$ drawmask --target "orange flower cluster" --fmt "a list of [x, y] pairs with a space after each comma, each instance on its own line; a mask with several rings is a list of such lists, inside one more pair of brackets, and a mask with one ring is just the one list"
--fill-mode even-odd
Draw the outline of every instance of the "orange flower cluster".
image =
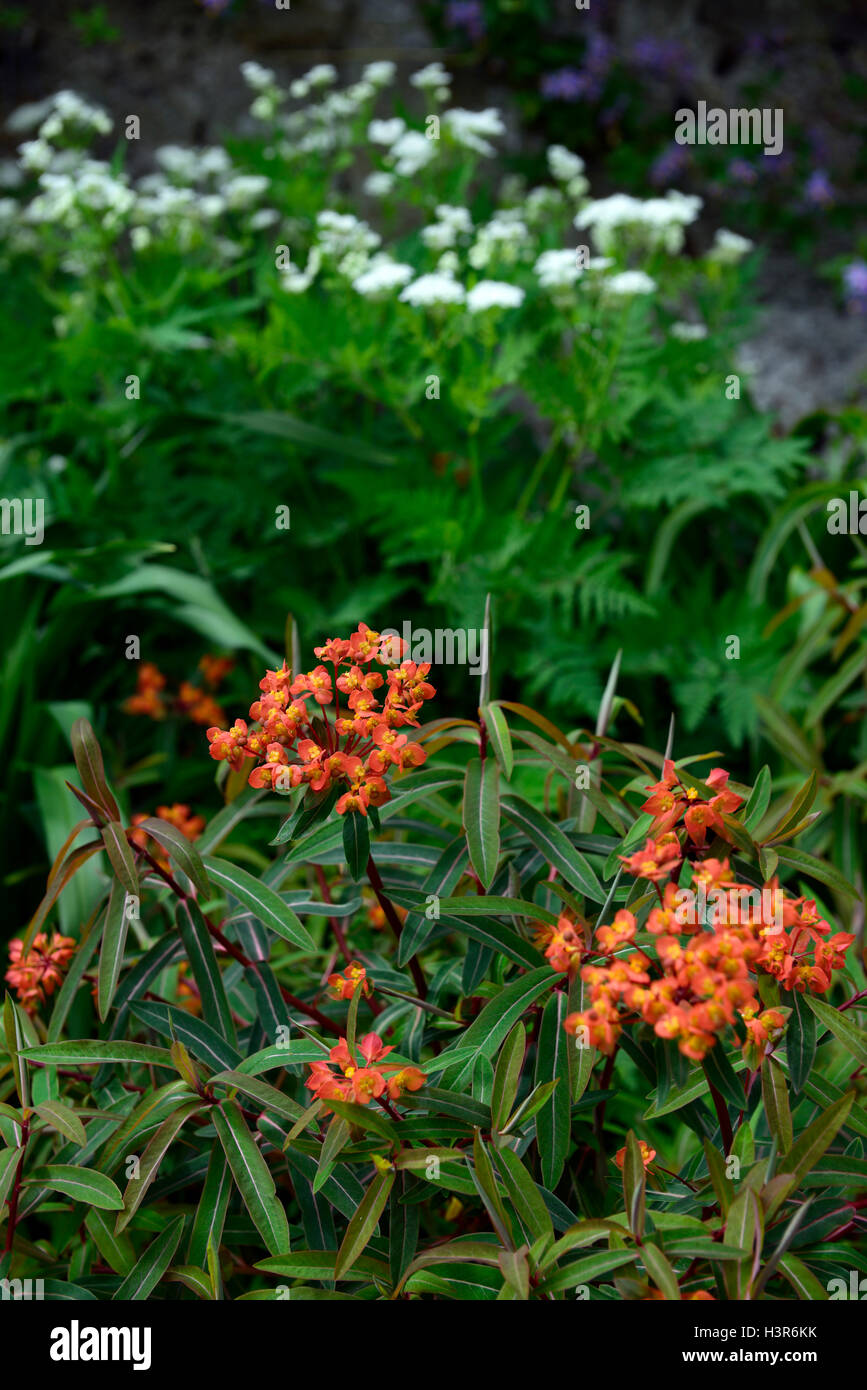
[[[389, 1100], [396, 1101], [404, 1090], [415, 1091], [425, 1084], [426, 1076], [418, 1067], [384, 1063], [383, 1059], [394, 1049], [383, 1045], [382, 1038], [370, 1032], [362, 1038], [355, 1048], [358, 1058], [354, 1057], [345, 1038], [341, 1038], [339, 1043], [329, 1051], [329, 1063], [316, 1061], [310, 1065], [310, 1075], [305, 1085], [319, 1101], [336, 1100], [365, 1105], [387, 1092]], [[332, 1066], [337, 1066], [340, 1072], [335, 1072]]]
[[[254, 727], [238, 718], [228, 731], [216, 726], [207, 730], [211, 756], [238, 771], [247, 757], [258, 760], [248, 779], [251, 786], [287, 789], [307, 783], [316, 793], [343, 783], [347, 788], [336, 803], [338, 815], [380, 806], [391, 798], [384, 776], [393, 766], [402, 771], [425, 763], [425, 750], [398, 730], [407, 726], [419, 727], [418, 711], [436, 692], [428, 682], [429, 664], [419, 665], [409, 660], [390, 665], [390, 656], [406, 645], [396, 636], [385, 639], [362, 622], [349, 639], [331, 639], [313, 650], [321, 663], [311, 671], [293, 677], [285, 662], [279, 670], [267, 672], [259, 684], [262, 694], [249, 708]], [[388, 667], [385, 677], [371, 668], [374, 661]], [[382, 703], [374, 693], [386, 683], [387, 689]], [[334, 703], [334, 718], [329, 720], [324, 709]], [[346, 712], [341, 714], [341, 694], [346, 699]]]
[[[778, 1037], [785, 1024], [785, 1014], [774, 1008], [763, 1009], [756, 996], [756, 972], [774, 976], [788, 989], [823, 991], [830, 984], [832, 968], [841, 965], [854, 936], [840, 932], [830, 935], [830, 924], [818, 917], [814, 901], [787, 898], [774, 879], [762, 892], [732, 881], [729, 861], [708, 859], [694, 869], [692, 889], [679, 889], [671, 882], [660, 895], [660, 906], [651, 910], [645, 927], [654, 939], [655, 959], [635, 946], [637, 919], [627, 909], [618, 910], [612, 923], [599, 925], [595, 933], [595, 962], [582, 966], [581, 976], [591, 989], [591, 1007], [566, 1019], [565, 1028], [575, 1036], [582, 1029], [589, 1044], [610, 1056], [629, 1015], [641, 1017], [660, 1037], [677, 1041], [681, 1053], [700, 1062], [714, 1045], [718, 1035], [740, 1017], [750, 1043], [762, 1049]], [[709, 906], [705, 913], [696, 908], [703, 891]]]
[[34, 1014], [46, 997], [52, 994], [60, 983], [77, 946], [75, 940], [54, 932], [50, 940], [45, 933], [38, 933], [26, 958], [23, 954], [23, 943], [21, 939], [13, 939], [9, 945], [10, 967], [4, 978], [16, 992], [20, 1002], [29, 1014]]
[[[693, 861], [702, 853], [708, 831], [724, 840], [732, 838], [722, 817], [735, 811], [744, 799], [728, 789], [728, 772], [715, 767], [705, 781], [714, 794], [703, 799], [695, 789], [682, 784], [672, 761], [665, 760], [662, 780], [651, 787], [641, 809], [655, 816], [644, 850], [620, 858], [628, 872], [654, 883], [660, 901], [647, 918], [646, 930], [655, 940], [655, 959], [635, 947], [637, 919], [625, 908], [616, 913], [613, 923], [596, 926], [594, 962], [583, 966], [581, 974], [591, 991], [591, 1007], [566, 1019], [565, 1028], [609, 1056], [614, 1052], [624, 1021], [633, 1014], [652, 1026], [659, 1037], [676, 1040], [681, 1053], [699, 1063], [714, 1045], [717, 1035], [739, 1018], [747, 1035], [747, 1045], [763, 1050], [785, 1027], [785, 1014], [774, 1008], [763, 1009], [756, 997], [756, 972], [775, 977], [785, 988], [821, 992], [829, 987], [833, 969], [841, 965], [854, 936], [841, 932], [831, 934], [830, 924], [819, 916], [813, 900], [788, 898], [775, 879], [759, 890], [733, 880], [728, 859], [705, 858], [693, 863], [690, 888], [676, 886], [689, 839]], [[582, 951], [567, 952], [558, 944], [566, 934], [562, 927], [545, 952], [555, 969], [574, 973]], [[683, 843], [674, 827], [682, 820], [686, 834]]]
[[142, 715], [161, 721], [170, 713], [186, 716], [193, 722], [205, 726], [224, 719], [224, 712], [213, 697], [213, 693], [234, 665], [232, 659], [205, 654], [198, 664], [206, 689], [189, 681], [182, 681], [174, 700], [169, 700], [161, 693], [166, 687], [166, 678], [154, 663], [142, 662], [138, 669], [136, 694], [124, 701], [122, 707], [129, 714]]
[[333, 998], [340, 1000], [351, 1000], [360, 986], [363, 998], [368, 996], [372, 993], [371, 983], [367, 980], [365, 967], [358, 962], [351, 962], [345, 969], [344, 973], [337, 973], [330, 975], [328, 980], [329, 990]]

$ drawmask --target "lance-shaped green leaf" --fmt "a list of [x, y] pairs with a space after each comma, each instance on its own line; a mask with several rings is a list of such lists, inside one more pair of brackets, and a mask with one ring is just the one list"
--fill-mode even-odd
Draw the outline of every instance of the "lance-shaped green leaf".
[[404, 923], [398, 950], [398, 965], [403, 966], [418, 952], [436, 929], [438, 920], [438, 905], [436, 900], [445, 896], [456, 886], [465, 871], [468, 857], [465, 835], [461, 834], [447, 845], [420, 890], [426, 901], [426, 909], [419, 911], [410, 911]]
[[526, 1030], [520, 1020], [507, 1036], [499, 1055], [495, 1071], [491, 1102], [491, 1109], [493, 1128], [498, 1129], [505, 1123], [512, 1109], [517, 1093], [526, 1045]]
[[200, 995], [204, 1020], [234, 1047], [236, 1043], [235, 1027], [208, 926], [197, 904], [188, 899], [178, 902], [176, 920]]
[[119, 821], [110, 821], [100, 832], [113, 871], [119, 884], [132, 896], [139, 896], [139, 885], [134, 856], [127, 840], [124, 829]]
[[112, 1180], [99, 1171], [66, 1164], [49, 1165], [33, 1168], [24, 1178], [25, 1185], [37, 1184], [63, 1193], [78, 1202], [108, 1210], [118, 1210], [124, 1205], [121, 1193]]
[[232, 1174], [221, 1146], [214, 1145], [211, 1152], [206, 1176], [195, 1218], [189, 1244], [188, 1257], [190, 1264], [203, 1269], [210, 1243], [217, 1250], [221, 1242], [226, 1213], [232, 1188]]
[[139, 1135], [154, 1127], [154, 1114], [167, 1105], [174, 1108], [174, 1101], [191, 1099], [187, 1084], [177, 1078], [152, 1092], [145, 1095], [109, 1138], [103, 1148], [100, 1165], [103, 1170], [111, 1171], [130, 1150], [132, 1143], [137, 1148]]
[[849, 1052], [862, 1068], [867, 1066], [867, 1035], [852, 1022], [848, 1016], [819, 999], [805, 994], [804, 999], [816, 1017]]
[[498, 1253], [498, 1262], [507, 1286], [519, 1300], [526, 1301], [529, 1297], [529, 1290], [530, 1272], [528, 1260], [528, 1247], [525, 1245], [514, 1251], [502, 1250]]
[[523, 1230], [530, 1241], [535, 1241], [545, 1236], [553, 1237], [553, 1226], [549, 1212], [537, 1186], [527, 1169], [514, 1151], [506, 1147], [496, 1150], [496, 1164], [513, 1208]]
[[779, 1260], [779, 1269], [794, 1289], [799, 1300], [816, 1301], [828, 1301], [828, 1293], [826, 1288], [804, 1262], [792, 1254], [787, 1254]]
[[550, 1097], [540, 1109], [536, 1118], [536, 1135], [541, 1164], [542, 1182], [551, 1190], [555, 1189], [562, 1175], [569, 1147], [571, 1127], [569, 1060], [568, 1051], [572, 1041], [563, 1027], [568, 1010], [567, 995], [561, 991], [554, 991], [546, 1002], [543, 1012], [538, 1036], [535, 1080], [537, 1085], [546, 1082], [556, 1082]]
[[786, 1054], [793, 1090], [796, 1095], [803, 1090], [813, 1067], [817, 1046], [817, 1034], [816, 1017], [810, 1009], [804, 994], [796, 991], [782, 995], [783, 1004], [792, 1008], [785, 1034]]
[[98, 1009], [100, 1020], [105, 1021], [114, 996], [121, 969], [128, 931], [127, 892], [115, 879], [111, 886], [101, 943], [98, 976]]
[[74, 760], [85, 791], [104, 811], [108, 820], [119, 821], [120, 811], [107, 785], [101, 751], [93, 729], [87, 719], [79, 718], [71, 725], [70, 738]]
[[642, 1247], [641, 1256], [648, 1274], [655, 1284], [662, 1292], [667, 1301], [680, 1301], [681, 1297], [678, 1281], [674, 1271], [669, 1261], [658, 1246], [649, 1242]]
[[[460, 1039], [460, 1047], [472, 1047], [489, 1058], [493, 1056], [508, 1033], [527, 1008], [540, 994], [554, 983], [556, 977], [549, 967], [543, 966], [522, 976], [508, 985], [486, 1005]], [[458, 1090], [471, 1074], [472, 1061], [467, 1061], [453, 1079], [452, 1086]], [[448, 1057], [448, 1048], [437, 1060], [440, 1066]]]
[[415, 1256], [417, 1248], [420, 1223], [420, 1213], [418, 1204], [403, 1203], [396, 1199], [400, 1194], [406, 1195], [409, 1190], [409, 1176], [403, 1173], [391, 1197], [389, 1209], [389, 1267], [393, 1285], [398, 1285]]
[[508, 1249], [514, 1249], [514, 1242], [509, 1219], [502, 1201], [492, 1163], [479, 1130], [476, 1129], [473, 1148], [473, 1164], [467, 1162], [473, 1183], [487, 1211], [493, 1226], [503, 1245]]
[[264, 1112], [277, 1115], [295, 1121], [304, 1114], [304, 1108], [297, 1102], [273, 1086], [243, 1072], [234, 1070], [227, 1070], [210, 1077], [210, 1085], [235, 1088], [255, 1101]]
[[486, 892], [496, 872], [499, 855], [500, 838], [499, 829], [499, 768], [496, 760], [474, 758], [467, 764], [463, 801], [463, 821], [471, 864]]
[[146, 1146], [138, 1167], [138, 1175], [130, 1179], [123, 1197], [123, 1211], [119, 1214], [115, 1228], [118, 1235], [124, 1230], [142, 1202], [147, 1191], [157, 1174], [161, 1163], [171, 1144], [188, 1118], [202, 1109], [201, 1101], [191, 1101], [181, 1105], [163, 1121]]
[[803, 874], [816, 879], [837, 892], [849, 898], [858, 899], [858, 892], [843, 876], [837, 869], [812, 855], [785, 845], [777, 850], [780, 861], [797, 869]]
[[52, 1127], [76, 1144], [83, 1147], [86, 1142], [86, 1134], [84, 1126], [80, 1119], [70, 1107], [57, 1100], [50, 1100], [39, 1103], [35, 1107], [36, 1113]]
[[639, 1253], [634, 1248], [594, 1253], [560, 1267], [537, 1286], [537, 1294], [543, 1295], [576, 1287], [583, 1284], [587, 1284], [626, 1265], [634, 1263]]
[[753, 1251], [760, 1253], [763, 1240], [764, 1220], [762, 1209], [756, 1194], [750, 1187], [743, 1187], [732, 1201], [726, 1221], [725, 1232], [725, 1243], [729, 1246], [746, 1250], [751, 1252], [741, 1260], [726, 1261], [724, 1268], [724, 1278], [729, 1299], [742, 1300], [746, 1297], [750, 1282], [753, 1260]]
[[211, 1068], [221, 1069], [239, 1065], [242, 1054], [204, 1021], [180, 1007], [142, 1001], [132, 1004], [132, 1012], [135, 1017], [165, 1037], [180, 1040], [192, 1054]]
[[239, 1106], [234, 1101], [226, 1100], [211, 1110], [213, 1123], [245, 1205], [267, 1248], [276, 1256], [289, 1250], [289, 1230], [284, 1210], [277, 1197], [273, 1177], [245, 1123]]
[[386, 1204], [397, 1175], [391, 1166], [382, 1171], [378, 1171], [368, 1186], [364, 1198], [350, 1221], [333, 1266], [333, 1277], [337, 1280], [345, 1278], [370, 1242]]
[[772, 781], [769, 767], [765, 764], [758, 774], [751, 793], [743, 809], [740, 813], [740, 819], [748, 831], [755, 831], [762, 819], [767, 809], [770, 799], [772, 787]]
[[296, 915], [277, 893], [245, 870], [218, 858], [210, 857], [206, 862], [207, 872], [212, 882], [227, 891], [252, 912], [255, 918], [300, 949], [315, 952], [315, 943]]
[[370, 852], [370, 841], [367, 815], [358, 811], [350, 811], [342, 817], [343, 825], [343, 839], [344, 853], [349, 873], [355, 882], [359, 882], [364, 876]]
[[[675, 1111], [708, 1094], [709, 1090], [708, 1078], [703, 1070], [692, 1072], [684, 1085], [676, 1088], [670, 1092], [664, 1105], [651, 1104], [643, 1117], [650, 1120]], [[738, 1057], [729, 1064], [734, 1074], [741, 1071], [747, 1066], [743, 1057]], [[741, 1096], [741, 1107], [743, 1104], [743, 1096]]]
[[112, 1224], [100, 1209], [93, 1207], [86, 1214], [85, 1223], [88, 1232], [102, 1257], [113, 1271], [123, 1276], [127, 1275], [135, 1264], [135, 1249], [128, 1235], [117, 1235]]
[[630, 1130], [627, 1135], [626, 1149], [623, 1170], [623, 1187], [625, 1208], [629, 1229], [639, 1241], [644, 1233], [646, 1177], [645, 1167], [640, 1147], [634, 1131]]
[[710, 1085], [716, 1089], [728, 1104], [740, 1109], [744, 1108], [744, 1089], [724, 1052], [721, 1044], [717, 1043], [707, 1054], [701, 1064]]
[[785, 1074], [779, 1064], [771, 1056], [766, 1056], [762, 1063], [762, 1093], [766, 1116], [771, 1134], [777, 1141], [779, 1152], [786, 1153], [791, 1149], [793, 1142], [793, 1128]]
[[146, 1044], [96, 1040], [56, 1042], [25, 1049], [22, 1055], [43, 1065], [72, 1066], [97, 1065], [104, 1063], [136, 1063], [174, 1068], [170, 1050]]
[[791, 1174], [788, 1183], [775, 1189], [767, 1208], [768, 1220], [773, 1215], [785, 1199], [795, 1191], [829, 1147], [845, 1122], [854, 1099], [854, 1092], [846, 1092], [839, 1101], [834, 1102], [809, 1125], [786, 1154], [782, 1155], [777, 1166], [780, 1174]]
[[329, 1124], [321, 1147], [318, 1168], [312, 1186], [314, 1197], [329, 1179], [343, 1148], [349, 1143], [351, 1136], [351, 1125], [342, 1115], [334, 1114]]
[[514, 757], [510, 731], [502, 710], [496, 702], [483, 705], [480, 709], [480, 715], [484, 722], [486, 731], [497, 760], [507, 781], [511, 779], [514, 763]]
[[727, 1175], [725, 1157], [705, 1137], [702, 1142], [712, 1187], [719, 1202], [723, 1217], [727, 1214], [733, 1195], [733, 1189], [731, 1181]]
[[601, 904], [606, 901], [606, 892], [589, 863], [568, 840], [563, 832], [525, 800], [510, 794], [501, 800], [501, 810], [526, 836], [529, 841], [544, 855], [548, 863], [558, 871], [567, 883], [592, 901]]
[[30, 1106], [30, 1093], [26, 1062], [25, 1040], [22, 1023], [17, 1006], [10, 993], [7, 992], [4, 1000], [3, 1017], [4, 1032], [6, 1047], [10, 1057], [17, 1093], [22, 1106]]
[[180, 1215], [173, 1219], [165, 1229], [147, 1248], [113, 1295], [114, 1301], [141, 1301], [146, 1300], [170, 1266], [183, 1231], [184, 1217]]
[[0, 1149], [0, 1210], [3, 1205], [14, 1182], [19, 1162], [22, 1156], [20, 1148], [11, 1148]]
[[192, 883], [201, 897], [206, 900], [211, 894], [211, 889], [203, 861], [195, 845], [174, 825], [158, 817], [149, 817], [138, 824], [137, 829], [144, 831], [161, 845], [170, 858]]

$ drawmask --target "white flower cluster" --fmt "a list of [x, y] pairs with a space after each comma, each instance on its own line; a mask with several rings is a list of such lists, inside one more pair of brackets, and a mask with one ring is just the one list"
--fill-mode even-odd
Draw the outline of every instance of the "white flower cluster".
[[495, 260], [506, 265], [513, 265], [519, 258], [521, 250], [530, 240], [529, 229], [519, 210], [507, 209], [499, 212], [488, 222], [480, 227], [468, 257], [471, 266], [475, 269], [485, 269]]
[[589, 189], [589, 183], [584, 174], [584, 160], [561, 145], [553, 145], [546, 152], [549, 169], [553, 178], [558, 182], [565, 185], [567, 194], [576, 200], [582, 197]]
[[579, 229], [591, 228], [596, 246], [603, 254], [632, 247], [650, 250], [662, 249], [676, 255], [684, 245], [684, 227], [694, 222], [702, 205], [701, 198], [671, 190], [665, 197], [641, 200], [625, 194], [617, 194], [587, 203], [574, 218], [574, 225]]
[[488, 137], [497, 137], [506, 133], [500, 112], [494, 107], [479, 111], [472, 111], [461, 108], [453, 108], [446, 111], [443, 116], [443, 122], [455, 142], [484, 156], [492, 156], [497, 152]]
[[429, 249], [436, 251], [446, 251], [456, 246], [459, 238], [472, 232], [472, 219], [468, 209], [463, 207], [441, 204], [436, 207], [437, 221], [424, 228], [421, 233], [422, 240]]
[[717, 229], [714, 243], [709, 253], [709, 258], [721, 264], [737, 264], [753, 247], [753, 242], [747, 238], [726, 229]]

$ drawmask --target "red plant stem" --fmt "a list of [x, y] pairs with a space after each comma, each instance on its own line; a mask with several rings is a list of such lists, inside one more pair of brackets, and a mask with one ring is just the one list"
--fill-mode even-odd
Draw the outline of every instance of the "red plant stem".
[[[315, 1006], [307, 1003], [295, 996], [278, 982], [278, 986], [284, 1001], [301, 1012], [337, 1037], [342, 1037], [340, 1026], [325, 1015]], [[250, 960], [242, 950], [226, 938], [220, 929], [207, 922], [210, 933], [215, 940], [236, 960], [246, 969], [256, 970], [256, 962]]]
[[867, 996], [867, 990], [862, 990], [854, 995], [838, 1007], [838, 1012], [842, 1012], [861, 1000]]
[[[597, 1172], [601, 1180], [604, 1175], [604, 1166], [605, 1160], [602, 1145], [604, 1134], [604, 1124], [606, 1101], [602, 1101], [595, 1111], [594, 1128], [599, 1147], [597, 1153]], [[617, 1044], [607, 1060], [600, 1080], [600, 1090], [604, 1091], [608, 1089], [613, 1073], [617, 1052]]]
[[[391, 902], [385, 894], [384, 886], [373, 859], [369, 856], [366, 869], [369, 882], [397, 942], [401, 940], [402, 926]], [[408, 964], [420, 998], [425, 999], [427, 995], [427, 986], [423, 972], [417, 959], [413, 956]]]
[[709, 1083], [709, 1089], [714, 1105], [719, 1124], [724, 1147], [724, 1152], [727, 1156], [731, 1154], [733, 1139], [733, 1132], [726, 1105], [723, 1098], [713, 1085]]
[[[301, 1012], [337, 1037], [342, 1036], [339, 1026], [326, 1016], [314, 1006], [306, 1003], [293, 995], [278, 982], [283, 1000]], [[211, 935], [223, 948], [229, 954], [245, 968], [255, 968], [255, 962], [251, 961], [242, 950], [226, 938], [220, 929], [205, 918], [206, 924]], [[188, 896], [180, 887], [170, 873], [166, 873], [156, 862], [147, 851], [135, 846], [136, 849], [160, 875], [181, 900], [188, 901]]]
[[[334, 917], [330, 917], [329, 922], [341, 953], [347, 965], [351, 963], [352, 959], [346, 940], [338, 919]], [[323, 867], [315, 864], [314, 868], [320, 892], [325, 903], [331, 906], [332, 900]]]
[[17, 1164], [13, 1188], [9, 1200], [8, 1228], [4, 1253], [12, 1252], [17, 1221], [18, 1209], [22, 1181], [26, 1147], [28, 1142], [30, 1129], [29, 1118], [23, 1118], [21, 1124], [21, 1137], [20, 1156]]

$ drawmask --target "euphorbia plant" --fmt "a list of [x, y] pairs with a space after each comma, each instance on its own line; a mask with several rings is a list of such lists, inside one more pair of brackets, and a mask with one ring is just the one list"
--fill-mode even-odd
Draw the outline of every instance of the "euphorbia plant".
[[[94, 730], [80, 720], [72, 739], [87, 819], [73, 826], [34, 918], [15, 945], [4, 1012], [6, 1055], [0, 1079], [0, 1193], [6, 1238], [1, 1275], [44, 1277], [47, 1297], [227, 1299], [314, 1298], [333, 1289], [356, 1300], [419, 1298], [503, 1300], [821, 1298], [858, 1257], [849, 1241], [863, 1221], [867, 1114], [857, 1098], [867, 1050], [855, 1019], [865, 993], [854, 956], [854, 890], [828, 864], [801, 848], [817, 783], [812, 776], [788, 807], [775, 800], [767, 768], [747, 787], [713, 764], [703, 780], [694, 769], [706, 756], [679, 759], [609, 737], [613, 677], [595, 729], [563, 732], [528, 706], [492, 698], [485, 677], [477, 719], [419, 719], [433, 692], [428, 671], [363, 623], [355, 634], [316, 647], [319, 666], [267, 671], [246, 722], [207, 732], [225, 804], [192, 839], [187, 807], [170, 807], [171, 819], [126, 815], [108, 786]], [[98, 854], [106, 871], [105, 896], [72, 944], [46, 932], [53, 907], [80, 865]], [[265, 855], [262, 817], [285, 815]]]

